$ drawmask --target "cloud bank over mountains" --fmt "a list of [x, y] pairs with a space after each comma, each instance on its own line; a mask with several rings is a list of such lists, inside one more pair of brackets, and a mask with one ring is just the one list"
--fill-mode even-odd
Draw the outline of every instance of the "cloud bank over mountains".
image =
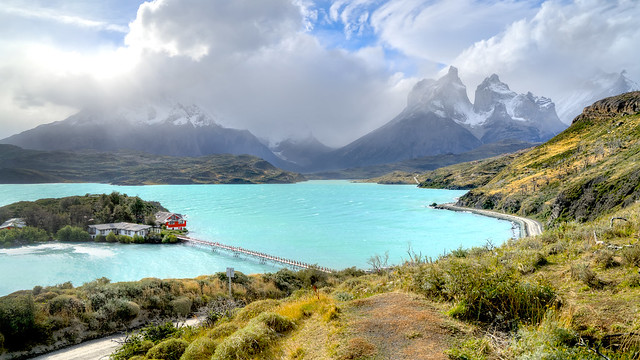
[[640, 80], [640, 29], [633, 20], [640, 17], [640, 3], [632, 0], [520, 1], [428, 0], [277, 0], [267, 1], [235, 0], [158, 0], [136, 4], [123, 0], [58, 2], [10, 0], [0, 11], [0, 138], [46, 122], [59, 120], [86, 107], [123, 102], [150, 103], [169, 99], [186, 103], [196, 103], [221, 116], [222, 125], [252, 130], [256, 135], [276, 140], [290, 135], [302, 137], [312, 133], [328, 145], [340, 146], [384, 124], [406, 106], [406, 95], [419, 79], [439, 77], [449, 64], [457, 66], [469, 88], [475, 88], [487, 74], [496, 73], [518, 92], [530, 91], [559, 101], [597, 73], [627, 71], [628, 78]]

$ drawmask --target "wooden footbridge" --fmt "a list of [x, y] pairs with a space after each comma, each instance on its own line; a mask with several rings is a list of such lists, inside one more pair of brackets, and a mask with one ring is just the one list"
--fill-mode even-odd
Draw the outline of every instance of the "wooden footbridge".
[[242, 255], [257, 258], [262, 263], [269, 261], [291, 267], [295, 269], [315, 269], [327, 273], [331, 273], [336, 272], [336, 270], [315, 265], [308, 264], [300, 261], [292, 260], [264, 253], [224, 244], [217, 242], [213, 242], [197, 239], [182, 235], [177, 236], [177, 238], [184, 242], [213, 248], [215, 250], [222, 250], [232, 252], [234, 256]]

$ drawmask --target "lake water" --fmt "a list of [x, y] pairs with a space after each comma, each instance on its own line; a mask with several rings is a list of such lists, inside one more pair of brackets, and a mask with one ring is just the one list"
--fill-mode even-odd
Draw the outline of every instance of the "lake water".
[[[344, 181], [312, 181], [295, 184], [271, 185], [194, 185], [116, 186], [101, 184], [64, 184], [0, 185], [0, 206], [18, 201], [63, 196], [118, 192], [160, 202], [171, 211], [186, 214], [190, 236], [210, 241], [215, 241], [305, 262], [338, 269], [354, 266], [367, 269], [367, 260], [373, 255], [389, 251], [391, 263], [399, 263], [406, 259], [409, 246], [416, 252], [433, 257], [460, 246], [469, 247], [481, 245], [490, 240], [497, 244], [515, 236], [510, 222], [470, 214], [430, 209], [428, 204], [449, 202], [462, 195], [464, 191], [418, 189], [414, 186], [400, 185], [355, 184]], [[280, 268], [275, 265], [261, 264], [255, 260], [227, 255], [185, 245], [74, 244], [49, 243], [13, 249], [0, 249], [0, 296], [21, 289], [29, 289], [36, 285], [54, 285], [70, 280], [76, 286], [103, 276], [115, 281], [136, 280], [146, 277], [181, 278], [224, 271], [227, 266], [245, 273], [274, 272]]]

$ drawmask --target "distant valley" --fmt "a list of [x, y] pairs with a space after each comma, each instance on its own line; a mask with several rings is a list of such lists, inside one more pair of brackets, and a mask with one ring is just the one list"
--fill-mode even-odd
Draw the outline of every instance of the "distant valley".
[[65, 182], [96, 182], [123, 185], [174, 184], [239, 184], [262, 183], [290, 183], [304, 180], [304, 176], [276, 168], [268, 162], [255, 156], [222, 154], [197, 157], [179, 157], [155, 155], [140, 152], [126, 151], [111, 153], [92, 151], [81, 151], [76, 152], [27, 150], [13, 145], [0, 145], [0, 183], [42, 183]]

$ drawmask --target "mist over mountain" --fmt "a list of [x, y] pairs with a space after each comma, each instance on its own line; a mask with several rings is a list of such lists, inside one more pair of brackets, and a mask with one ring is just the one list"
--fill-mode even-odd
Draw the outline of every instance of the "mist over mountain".
[[277, 143], [270, 147], [270, 150], [277, 156], [284, 161], [295, 164], [294, 168], [298, 167], [302, 169], [307, 169], [312, 167], [321, 160], [323, 156], [330, 152], [334, 149], [322, 143], [311, 134], [309, 136], [300, 139], [288, 138]]
[[214, 154], [247, 154], [257, 156], [279, 166], [284, 162], [278, 158], [249, 131], [226, 128], [217, 124], [214, 116], [195, 105], [186, 106], [179, 103], [167, 103], [142, 106], [86, 109], [64, 120], [40, 126], [2, 140], [0, 142], [36, 150], [62, 150], [69, 151], [89, 149], [101, 151], [115, 151], [123, 149], [136, 150], [154, 154], [176, 156], [200, 156]]
[[555, 111], [555, 105], [549, 98], [535, 96], [531, 93], [519, 94], [514, 92], [494, 74], [484, 80], [476, 89], [475, 103], [472, 104], [467, 95], [466, 87], [459, 78], [456, 67], [450, 67], [448, 73], [438, 80], [426, 79], [417, 83], [408, 95], [406, 108], [390, 122], [346, 146], [331, 153], [336, 168], [379, 164], [409, 159], [424, 156], [466, 152], [482, 145], [504, 140], [519, 140], [533, 143], [546, 141], [567, 127], [559, 119]]
[[624, 70], [619, 73], [601, 73], [597, 76], [583, 83], [580, 87], [580, 91], [574, 91], [569, 95], [559, 100], [558, 104], [558, 115], [562, 121], [568, 124], [577, 116], [581, 114], [584, 108], [601, 99], [622, 94], [627, 92], [640, 91], [640, 85], [627, 77], [627, 73]]
[[[438, 79], [425, 79], [416, 83], [408, 95], [405, 109], [388, 123], [339, 149], [331, 149], [311, 135], [305, 138], [289, 138], [269, 146], [262, 142], [249, 131], [222, 127], [218, 122], [218, 118], [196, 105], [187, 106], [174, 101], [140, 105], [88, 108], [61, 121], [43, 125], [2, 140], [0, 142], [37, 150], [61, 150], [70, 151], [88, 149], [101, 151], [136, 150], [154, 154], [176, 156], [201, 156], [215, 154], [248, 154], [262, 158], [285, 170], [308, 172], [359, 167], [390, 163], [427, 156], [464, 153], [484, 145], [506, 140], [539, 143], [550, 139], [568, 126], [560, 120], [556, 112], [556, 106], [551, 99], [530, 93], [520, 94], [515, 92], [495, 74], [489, 76], [476, 87], [473, 104], [468, 98], [466, 85], [460, 80], [456, 67], [450, 67], [448, 73]], [[583, 90], [561, 105], [562, 113], [566, 115], [589, 99], [624, 91], [639, 86], [622, 74], [607, 74], [586, 84]]]

